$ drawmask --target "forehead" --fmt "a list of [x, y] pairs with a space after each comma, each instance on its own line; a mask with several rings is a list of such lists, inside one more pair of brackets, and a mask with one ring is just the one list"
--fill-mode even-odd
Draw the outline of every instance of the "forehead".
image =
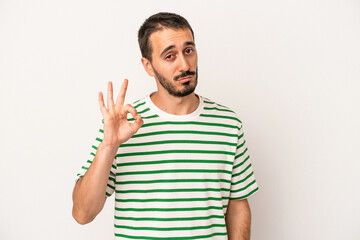
[[159, 53], [168, 46], [173, 45], [177, 48], [179, 47], [180, 48], [184, 46], [184, 43], [189, 42], [194, 42], [193, 37], [191, 32], [189, 28], [181, 29], [176, 29], [164, 28], [151, 34], [149, 39], [153, 50], [153, 53]]

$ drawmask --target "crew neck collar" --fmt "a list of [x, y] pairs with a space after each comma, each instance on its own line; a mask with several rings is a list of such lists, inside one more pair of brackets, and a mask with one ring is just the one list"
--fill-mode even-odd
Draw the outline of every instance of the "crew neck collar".
[[195, 111], [194, 111], [191, 113], [183, 115], [177, 115], [168, 113], [162, 110], [155, 105], [151, 99], [150, 95], [153, 93], [151, 93], [147, 95], [145, 100], [147, 105], [149, 106], [150, 110], [151, 111], [156, 114], [160, 117], [168, 120], [183, 121], [189, 120], [193, 120], [199, 117], [203, 109], [203, 97], [197, 94], [196, 95], [199, 99], [199, 104]]

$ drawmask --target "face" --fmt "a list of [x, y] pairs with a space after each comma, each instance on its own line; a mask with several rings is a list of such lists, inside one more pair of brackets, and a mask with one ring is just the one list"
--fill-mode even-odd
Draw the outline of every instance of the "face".
[[194, 41], [190, 29], [177, 29], [175, 30], [166, 28], [151, 34], [150, 39], [149, 39], [153, 50], [152, 55], [152, 61], [148, 63], [151, 70], [149, 74], [155, 77], [158, 83], [159, 90], [166, 90], [170, 95], [178, 97], [183, 97], [193, 93], [196, 87], [198, 75], [197, 72], [197, 54]]

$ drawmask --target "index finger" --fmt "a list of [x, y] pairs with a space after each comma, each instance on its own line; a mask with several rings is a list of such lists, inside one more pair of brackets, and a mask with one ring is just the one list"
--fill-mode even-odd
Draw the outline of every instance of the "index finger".
[[124, 104], [125, 97], [127, 89], [128, 84], [128, 80], [126, 79], [125, 78], [122, 84], [121, 88], [116, 100], [116, 106], [123, 106]]

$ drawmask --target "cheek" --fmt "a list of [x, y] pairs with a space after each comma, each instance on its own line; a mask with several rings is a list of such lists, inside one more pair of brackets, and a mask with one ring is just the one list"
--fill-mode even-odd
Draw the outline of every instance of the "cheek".
[[168, 78], [173, 79], [175, 75], [176, 77], [177, 73], [177, 67], [175, 63], [171, 64], [170, 64], [165, 67], [167, 68], [164, 68], [164, 75]]
[[196, 54], [195, 56], [194, 56], [190, 59], [191, 63], [191, 64], [195, 69], [197, 65], [197, 59], [198, 61], [197, 56]]
[[175, 68], [174, 64], [165, 64], [167, 65], [163, 65], [161, 69], [161, 73], [166, 79], [171, 80], [176, 76], [176, 66]]

